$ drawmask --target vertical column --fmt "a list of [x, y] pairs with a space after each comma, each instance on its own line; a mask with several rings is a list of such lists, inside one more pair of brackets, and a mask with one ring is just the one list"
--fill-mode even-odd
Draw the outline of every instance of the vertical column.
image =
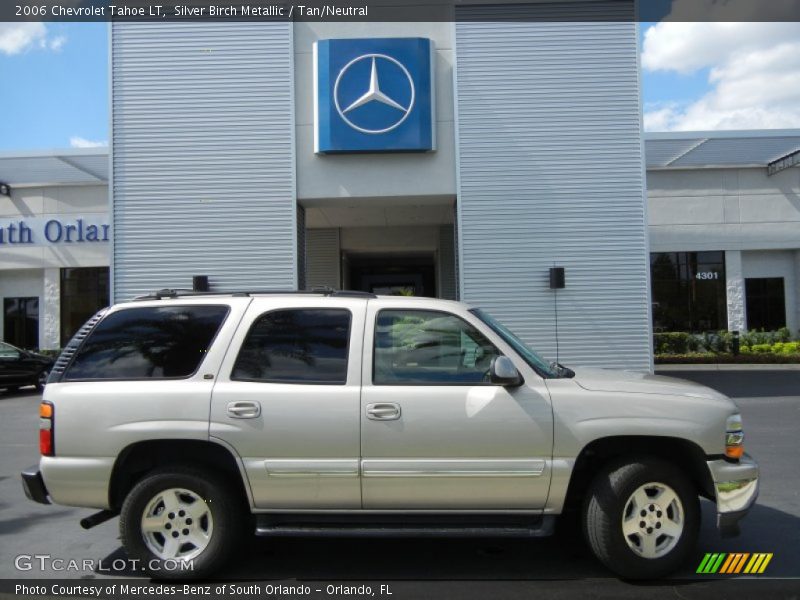
[[[456, 7], [456, 66], [459, 283], [463, 300], [482, 306], [549, 358], [556, 358], [556, 317], [547, 273], [554, 264], [566, 268], [566, 288], [558, 292], [558, 354], [566, 365], [651, 370], [652, 363], [648, 241], [640, 118], [637, 29], [632, 17], [635, 3], [626, 1], [601, 3], [609, 21], [595, 19], [599, 3], [575, 1], [514, 4], [515, 14], [527, 16], [509, 24], [506, 19], [493, 20], [492, 10], [500, 17], [508, 8], [466, 5]], [[563, 14], [568, 23], [554, 21], [552, 14]]]
[[745, 306], [745, 293], [744, 280], [742, 268], [742, 255], [741, 251], [725, 251], [726, 291], [727, 299], [728, 331], [746, 331]]
[[221, 22], [151, 23], [113, 22], [111, 36], [112, 146], [113, 296], [118, 302], [158, 288], [187, 288], [196, 274], [208, 274], [212, 291], [252, 289], [295, 289], [298, 284], [298, 265], [294, 135], [293, 42], [291, 21], [257, 22]]
[[42, 305], [40, 309], [41, 320], [40, 331], [40, 349], [60, 349], [60, 268], [46, 268], [43, 274], [43, 292]]

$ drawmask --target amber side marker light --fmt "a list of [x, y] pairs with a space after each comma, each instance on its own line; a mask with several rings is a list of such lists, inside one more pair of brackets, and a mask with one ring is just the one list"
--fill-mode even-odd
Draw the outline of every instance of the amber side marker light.
[[729, 417], [726, 423], [725, 446], [725, 456], [728, 458], [738, 460], [744, 455], [744, 434], [742, 424], [742, 419], [740, 413]]
[[43, 401], [40, 405], [39, 412], [40, 419], [39, 424], [39, 448], [41, 456], [54, 456], [54, 408], [53, 404], [47, 401]]

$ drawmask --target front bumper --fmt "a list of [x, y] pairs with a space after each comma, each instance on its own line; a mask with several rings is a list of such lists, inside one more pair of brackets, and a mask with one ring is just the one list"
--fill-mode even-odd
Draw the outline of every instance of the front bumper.
[[44, 504], [50, 504], [49, 495], [38, 466], [36, 465], [26, 469], [21, 472], [22, 483], [24, 492], [27, 498], [33, 501]]
[[739, 522], [747, 513], [757, 498], [759, 489], [759, 466], [753, 458], [746, 454], [736, 464], [722, 459], [707, 462], [714, 486], [714, 490], [717, 507], [717, 526], [724, 537], [731, 537], [739, 534]]

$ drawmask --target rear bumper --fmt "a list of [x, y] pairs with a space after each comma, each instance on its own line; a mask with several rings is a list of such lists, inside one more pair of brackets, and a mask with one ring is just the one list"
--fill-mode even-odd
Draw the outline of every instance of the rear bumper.
[[720, 532], [726, 537], [738, 535], [739, 531], [739, 521], [745, 517], [757, 498], [759, 489], [759, 467], [755, 460], [746, 454], [738, 463], [732, 463], [721, 459], [707, 462], [714, 485], [714, 490], [717, 507], [717, 522]]
[[44, 504], [50, 504], [49, 495], [38, 466], [36, 465], [23, 470], [21, 473], [22, 484], [24, 492], [27, 498], [33, 501]]

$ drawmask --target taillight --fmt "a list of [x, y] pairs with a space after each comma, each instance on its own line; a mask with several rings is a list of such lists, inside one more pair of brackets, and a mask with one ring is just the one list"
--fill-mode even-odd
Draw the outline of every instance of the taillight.
[[743, 444], [744, 438], [741, 415], [737, 414], [728, 418], [726, 424], [725, 454], [727, 458], [739, 460], [744, 454], [744, 448]]
[[40, 454], [43, 456], [54, 456], [54, 405], [48, 401], [43, 401], [40, 405], [39, 414], [40, 418], [39, 427], [39, 440]]

